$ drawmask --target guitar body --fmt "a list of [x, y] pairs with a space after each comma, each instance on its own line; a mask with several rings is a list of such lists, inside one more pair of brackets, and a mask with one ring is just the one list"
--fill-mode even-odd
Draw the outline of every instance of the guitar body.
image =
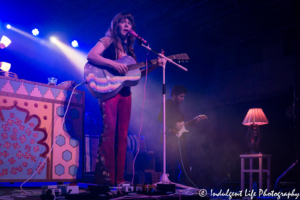
[[194, 125], [192, 124], [196, 122], [198, 118], [201, 120], [207, 119], [207, 116], [205, 115], [199, 115], [197, 116], [193, 119], [187, 122], [181, 122], [179, 123], [183, 125], [181, 129], [180, 130], [176, 130], [178, 129], [172, 128], [171, 130], [178, 138], [182, 136], [185, 133], [189, 132], [185, 127], [185, 126]]
[[172, 129], [173, 133], [175, 133], [178, 138], [182, 136], [184, 132], [185, 133], [190, 132], [185, 128], [184, 123], [185, 122], [181, 122], [183, 126], [178, 132], [176, 129]]
[[[84, 77], [87, 82], [87, 86], [90, 93], [95, 97], [99, 99], [103, 99], [103, 100], [111, 98], [118, 94], [123, 87], [127, 87], [134, 86], [138, 84], [141, 77], [141, 73], [140, 69], [128, 70], [128, 73], [125, 75], [121, 75], [114, 70], [104, 66], [100, 66], [94, 65], [88, 62], [84, 68]], [[125, 56], [115, 61], [116, 62], [124, 64], [128, 66], [129, 65], [136, 64], [136, 61], [130, 56]]]
[[[85, 64], [84, 69], [84, 77], [87, 82], [87, 86], [90, 93], [95, 97], [99, 99], [103, 99], [103, 100], [111, 98], [118, 94], [120, 90], [124, 87], [129, 87], [134, 86], [138, 84], [141, 77], [141, 73], [140, 68], [144, 67], [148, 67], [149, 65], [153, 65], [157, 63], [157, 59], [151, 60], [147, 62], [136, 63], [136, 61], [130, 56], [123, 56], [123, 57], [114, 61], [125, 65], [128, 67], [128, 71], [126, 75], [121, 75], [116, 71], [106, 66], [95, 65], [89, 62]], [[169, 59], [184, 60], [189, 60], [188, 54], [182, 53], [184, 54], [179, 54], [168, 56]]]

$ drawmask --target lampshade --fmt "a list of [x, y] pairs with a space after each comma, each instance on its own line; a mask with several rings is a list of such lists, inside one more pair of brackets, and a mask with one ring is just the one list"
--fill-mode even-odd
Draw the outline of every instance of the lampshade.
[[250, 108], [242, 124], [245, 125], [249, 126], [253, 124], [260, 125], [264, 125], [269, 123], [269, 122], [264, 113], [262, 109], [260, 108], [252, 108], [251, 110]]
[[1, 61], [0, 66], [1, 70], [5, 71], [9, 71], [11, 67], [11, 64], [10, 63], [2, 62]]
[[9, 45], [11, 42], [11, 40], [5, 36], [2, 36], [0, 43], [1, 44], [5, 45], [3, 46], [5, 47], [9, 46]]

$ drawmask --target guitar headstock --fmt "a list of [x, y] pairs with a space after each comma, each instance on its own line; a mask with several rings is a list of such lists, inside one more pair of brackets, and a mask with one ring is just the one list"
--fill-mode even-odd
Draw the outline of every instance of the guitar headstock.
[[199, 118], [202, 120], [209, 118], [205, 115], [197, 115], [199, 116], [195, 117], [196, 118], [194, 119]]
[[179, 61], [177, 62], [188, 62], [189, 59], [190, 61], [190, 59], [187, 53], [181, 53], [183, 54], [179, 54], [173, 55], [172, 59], [177, 60]]

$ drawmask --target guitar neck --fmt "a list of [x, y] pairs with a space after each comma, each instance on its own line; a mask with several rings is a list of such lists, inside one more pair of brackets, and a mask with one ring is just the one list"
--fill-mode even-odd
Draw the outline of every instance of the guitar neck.
[[[139, 63], [126, 66], [128, 67], [128, 70], [132, 70], [139, 69], [145, 67], [146, 67], [146, 62], [141, 62]], [[155, 59], [147, 61], [148, 66], [151, 65], [153, 65], [157, 63], [158, 59]], [[166, 57], [170, 59], [175, 59], [175, 56], [173, 55], [171, 56]]]
[[184, 126], [189, 126], [196, 122], [197, 119], [192, 119], [192, 120], [185, 122], [184, 121]]

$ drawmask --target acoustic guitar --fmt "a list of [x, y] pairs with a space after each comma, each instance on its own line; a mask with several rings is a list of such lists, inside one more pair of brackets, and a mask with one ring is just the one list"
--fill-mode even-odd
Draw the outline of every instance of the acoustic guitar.
[[[97, 65], [87, 62], [84, 68], [84, 77], [87, 82], [87, 86], [90, 93], [95, 97], [99, 99], [104, 99], [102, 100], [108, 99], [114, 96], [124, 87], [129, 87], [134, 86], [138, 84], [141, 77], [141, 73], [140, 68], [146, 67], [146, 62], [137, 63], [131, 56], [123, 56], [123, 57], [114, 61], [120, 63], [127, 65], [128, 69], [128, 73], [125, 75], [121, 75], [115, 70], [109, 67]], [[179, 54], [168, 56], [169, 59], [182, 61], [189, 60], [188, 54], [184, 53], [183, 54]], [[157, 64], [157, 59], [147, 61], [149, 67], [149, 65]]]

